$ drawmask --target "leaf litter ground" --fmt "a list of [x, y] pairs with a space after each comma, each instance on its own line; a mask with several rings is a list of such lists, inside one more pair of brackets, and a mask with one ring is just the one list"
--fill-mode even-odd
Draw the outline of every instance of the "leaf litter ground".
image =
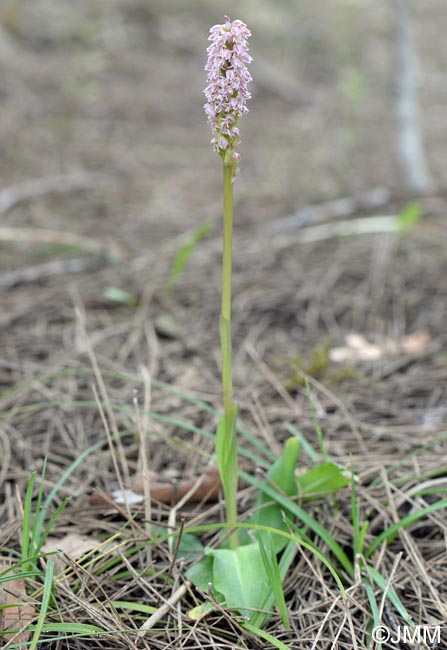
[[[149, 155], [140, 133], [160, 117], [162, 103], [178, 82], [171, 48], [189, 47], [175, 36], [178, 15], [123, 2], [114, 17], [129, 28], [153, 65], [164, 67], [146, 117], [147, 97], [136, 80], [144, 77], [141, 50], [127, 48], [112, 73], [107, 66], [99, 76], [91, 60], [80, 57], [79, 37], [89, 52], [118, 56], [106, 39], [100, 43], [83, 22], [92, 10], [95, 29], [103, 29], [94, 10], [71, 8], [74, 34], [67, 36], [68, 22], [52, 15], [47, 33], [28, 38], [18, 29], [17, 77], [34, 86], [38, 104], [44, 88], [60, 122], [46, 130], [38, 120], [26, 128], [32, 147], [15, 147], [2, 171], [11, 184], [24, 178], [16, 170], [27, 169], [31, 177], [56, 173], [51, 156], [37, 156], [44, 133], [55, 132], [59, 148], [91, 171], [92, 187], [28, 198], [5, 213], [4, 225], [28, 227], [31, 239], [2, 247], [1, 272], [37, 267], [37, 274], [2, 287], [1, 340], [1, 545], [19, 550], [24, 497], [31, 470], [40, 475], [47, 457], [44, 492], [46, 497], [76, 460], [82, 459], [58, 489], [48, 515], [67, 497], [71, 498], [50, 534], [62, 543], [66, 535], [80, 535], [78, 553], [97, 540], [106, 544], [81, 563], [73, 547], [58, 559], [55, 600], [47, 621], [95, 625], [110, 632], [112, 636], [48, 641], [45, 648], [135, 648], [137, 628], [170, 600], [165, 612], [140, 641], [140, 648], [270, 648], [271, 644], [241, 627], [238, 617], [222, 609], [197, 624], [186, 616], [205, 596], [183, 586], [185, 571], [194, 558], [194, 546], [173, 563], [174, 547], [165, 540], [148, 549], [143, 541], [185, 521], [186, 528], [223, 520], [222, 503], [130, 505], [131, 519], [124, 504], [91, 506], [91, 494], [115, 490], [118, 482], [114, 458], [121, 462], [119, 452], [111, 453], [93, 387], [100, 392], [86, 345], [90, 344], [107, 389], [106, 418], [111, 407], [126, 461], [118, 466], [124, 483], [138, 472], [138, 428], [148, 427], [148, 465], [163, 481], [172, 485], [202, 475], [208, 464], [221, 403], [218, 366], [219, 268], [219, 224], [198, 244], [172, 293], [164, 291], [173, 258], [197, 227], [197, 213], [219, 220], [218, 179], [210, 173], [205, 131], [190, 126], [200, 119], [200, 73], [183, 98], [190, 108], [188, 130], [180, 120], [177, 144], [167, 152], [163, 147], [181, 116], [173, 107], [169, 128], [161, 121]], [[303, 242], [303, 229], [280, 233], [274, 223], [302, 201], [371, 187], [362, 178], [378, 184], [391, 180], [388, 151], [380, 151], [384, 164], [374, 166], [356, 150], [358, 173], [346, 169], [335, 187], [330, 145], [324, 152], [315, 146], [313, 165], [322, 169], [319, 189], [306, 187], [307, 169], [296, 182], [286, 176], [286, 197], [276, 175], [256, 193], [245, 180], [259, 173], [256, 162], [249, 159], [241, 177], [235, 240], [234, 311], [235, 392], [247, 437], [240, 437], [244, 472], [261, 476], [292, 430], [299, 430], [316, 454], [320, 453], [314, 418], [302, 377], [307, 371], [316, 414], [330, 460], [355, 469], [361, 521], [369, 521], [365, 544], [371, 544], [389, 525], [446, 495], [445, 319], [443, 202], [435, 196], [421, 199], [425, 218], [400, 238], [391, 233], [336, 237], [327, 225], [326, 239]], [[362, 584], [347, 582], [349, 599], [345, 606], [330, 572], [313, 555], [299, 551], [283, 584], [292, 630], [286, 633], [276, 613], [264, 629], [290, 648], [330, 648], [335, 640], [341, 650], [367, 647], [370, 602]], [[441, 509], [416, 522], [372, 554], [374, 567], [392, 586], [416, 624], [445, 624], [445, 514]], [[302, 504], [353, 559], [351, 491], [342, 489], [335, 497]], [[252, 136], [272, 111], [292, 111], [277, 88], [260, 88], [263, 106], [244, 139], [249, 151]], [[308, 81], [309, 94], [328, 93], [312, 112], [315, 129], [326, 121], [334, 100], [329, 84], [316, 88]], [[330, 350], [346, 348], [346, 337], [353, 333], [364, 338], [349, 361], [333, 362]], [[42, 277], [41, 263], [83, 259], [80, 269]], [[97, 113], [102, 104], [83, 86], [94, 79], [100, 90], [110, 89], [104, 120]], [[385, 599], [381, 620], [393, 630], [404, 623], [401, 614]], [[240, 489], [239, 513], [249, 513], [257, 493], [246, 483]], [[182, 146], [197, 148], [196, 169], [182, 165]], [[56, 241], [33, 241], [32, 230], [44, 227], [56, 234]], [[61, 94], [50, 90], [68, 68], [72, 81]], [[110, 287], [118, 287], [135, 298], [127, 303], [110, 299]], [[274, 151], [282, 134], [267, 131], [262, 147]], [[312, 466], [312, 453], [302, 447], [298, 470]], [[292, 159], [300, 143], [283, 141], [284, 157]], [[420, 336], [415, 350], [402, 348], [406, 336]], [[19, 126], [27, 123], [26, 111], [10, 113]], [[388, 203], [386, 212], [399, 213], [405, 200]], [[57, 240], [57, 234], [75, 231], [78, 241]], [[7, 77], [8, 92], [13, 97], [23, 91]], [[27, 52], [40, 52], [39, 75]], [[190, 192], [198, 176], [208, 192]], [[149, 404], [151, 416], [135, 413], [135, 394], [141, 411]], [[29, 578], [29, 593], [42, 586], [38, 579]], [[126, 137], [117, 126], [120, 113], [128, 128]], [[376, 358], [365, 358], [367, 345], [375, 346]], [[127, 99], [129, 86], [137, 91], [131, 108]], [[107, 541], [117, 534], [118, 549], [111, 551]], [[324, 71], [325, 60], [310, 59], [316, 68]], [[202, 540], [211, 546], [216, 538], [211, 531]], [[201, 16], [205, 33], [212, 16]], [[147, 517], [160, 528], [148, 531]], [[191, 56], [200, 62], [200, 46]], [[108, 173], [97, 179], [98, 166]], [[102, 140], [92, 147], [92, 134]]]

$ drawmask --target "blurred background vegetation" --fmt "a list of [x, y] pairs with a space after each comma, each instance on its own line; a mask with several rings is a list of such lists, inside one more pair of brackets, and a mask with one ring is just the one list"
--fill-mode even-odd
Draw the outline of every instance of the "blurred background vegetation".
[[[223, 20], [223, 13], [245, 20], [252, 30], [253, 92], [249, 115], [242, 120], [242, 169], [236, 189], [238, 224], [275, 220], [311, 202], [359, 193], [381, 186], [395, 192], [425, 190], [442, 185], [447, 138], [442, 108], [447, 93], [442, 48], [442, 19], [447, 13], [444, 0], [411, 1], [391, 0], [243, 0], [223, 2], [214, 0], [114, 0], [57, 0], [3, 0], [0, 6], [0, 70], [1, 74], [0, 183], [3, 188], [28, 179], [82, 169], [113, 177], [112, 186], [96, 195], [95, 203], [71, 202], [52, 215], [48, 205], [42, 213], [38, 205], [21, 218], [21, 224], [79, 228], [85, 233], [101, 234], [116, 228], [131, 247], [156, 240], [176, 234], [206, 218], [217, 216], [220, 208], [220, 167], [208, 146], [209, 134], [202, 109], [205, 78], [203, 70], [209, 26]], [[403, 127], [398, 105], [407, 63], [416, 81], [416, 136], [422, 143], [426, 176], [421, 185], [415, 184], [399, 149], [399, 134]], [[406, 63], [401, 60], [402, 40], [411, 48]]]

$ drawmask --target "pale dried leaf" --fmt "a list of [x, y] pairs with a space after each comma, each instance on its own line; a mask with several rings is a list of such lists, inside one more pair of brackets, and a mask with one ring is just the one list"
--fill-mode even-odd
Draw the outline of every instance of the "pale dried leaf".
[[68, 556], [73, 559], [77, 560], [90, 551], [100, 546], [101, 542], [92, 538], [75, 533], [71, 533], [62, 538], [48, 537], [42, 549], [43, 552], [47, 553], [61, 550]]
[[431, 341], [431, 336], [427, 329], [418, 330], [412, 334], [405, 337], [402, 342], [402, 350], [407, 353], [414, 353], [423, 352], [429, 345]]
[[375, 361], [384, 357], [395, 356], [401, 353], [416, 353], [423, 352], [429, 344], [431, 340], [431, 336], [427, 330], [423, 329], [405, 337], [400, 345], [395, 341], [389, 338], [384, 338], [376, 343], [369, 342], [363, 335], [353, 332], [346, 335], [345, 340], [346, 345], [340, 347], [332, 348], [329, 353], [330, 360], [337, 363], [363, 361]]

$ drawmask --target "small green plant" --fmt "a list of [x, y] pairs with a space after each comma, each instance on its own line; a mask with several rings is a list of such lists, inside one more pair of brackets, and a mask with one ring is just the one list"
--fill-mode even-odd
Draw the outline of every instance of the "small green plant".
[[43, 502], [43, 489], [46, 466], [46, 460], [43, 467], [42, 475], [37, 494], [36, 503], [33, 503], [33, 496], [36, 479], [36, 472], [32, 473], [29, 480], [25, 497], [22, 530], [22, 548], [21, 557], [25, 571], [37, 570], [37, 561], [40, 557], [42, 547], [59, 515], [65, 507], [69, 501], [69, 498], [64, 499], [60, 505], [58, 506], [47, 524], [46, 519], [51, 500], [47, 499]]
[[314, 347], [311, 353], [310, 359], [307, 361], [300, 355], [295, 356], [291, 361], [292, 371], [292, 376], [286, 381], [285, 386], [286, 390], [292, 391], [297, 389], [297, 387], [305, 385], [305, 375], [318, 379], [321, 379], [325, 374], [329, 366], [330, 361], [329, 357], [330, 345], [330, 341], [328, 337], [322, 343]]
[[330, 353], [331, 344], [330, 340], [327, 336], [322, 343], [316, 345], [312, 350], [308, 359], [301, 355], [296, 355], [290, 359], [286, 358], [279, 359], [277, 363], [278, 369], [282, 370], [285, 365], [288, 369], [289, 375], [284, 383], [285, 389], [290, 392], [294, 392], [306, 384], [306, 377], [310, 377], [318, 380], [326, 385], [330, 385], [339, 384], [346, 381], [359, 380], [364, 379], [364, 374], [353, 366], [348, 364], [338, 367], [334, 363], [331, 364]]
[[117, 287], [107, 287], [104, 291], [104, 297], [110, 301], [123, 305], [127, 306], [134, 309], [139, 306], [139, 299], [137, 296]]
[[[51, 558], [46, 558], [41, 549], [59, 515], [70, 499], [64, 499], [46, 523], [48, 508], [50, 501], [43, 499], [43, 489], [46, 466], [45, 460], [35, 500], [34, 496], [37, 472], [32, 473], [28, 482], [23, 508], [23, 518], [21, 536], [21, 553], [7, 547], [4, 551], [19, 559], [10, 568], [0, 574], [0, 582], [7, 582], [12, 580], [36, 578], [44, 580], [40, 605], [37, 621], [34, 625], [23, 627], [20, 612], [24, 605], [12, 603], [8, 605], [18, 612], [18, 623], [20, 623], [20, 634], [33, 633], [30, 644], [26, 647], [33, 649], [37, 648], [43, 629], [51, 597], [55, 564]], [[19, 630], [8, 629], [8, 636], [14, 636]], [[45, 557], [45, 567], [43, 570], [41, 561]]]
[[172, 264], [166, 286], [166, 291], [169, 293], [173, 291], [190, 257], [200, 242], [210, 231], [213, 227], [214, 223], [210, 220], [207, 220], [200, 224], [190, 238], [179, 250], [176, 255]]
[[423, 214], [423, 210], [421, 205], [419, 201], [414, 201], [407, 204], [399, 214], [397, 217], [397, 231], [400, 235], [404, 233], [422, 218]]

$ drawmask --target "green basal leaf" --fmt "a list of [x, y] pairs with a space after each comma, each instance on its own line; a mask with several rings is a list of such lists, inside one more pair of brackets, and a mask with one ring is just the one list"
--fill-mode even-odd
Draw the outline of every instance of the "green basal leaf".
[[182, 535], [179, 545], [177, 556], [180, 558], [184, 558], [193, 559], [202, 555], [203, 553], [203, 546], [200, 540], [196, 535], [190, 533], [186, 533]]
[[[273, 544], [269, 542], [268, 552], [270, 556], [268, 564], [273, 572], [269, 577], [269, 570], [262, 558], [262, 554], [258, 541], [234, 549], [205, 549], [206, 556], [197, 564], [188, 570], [187, 577], [203, 592], [209, 591], [211, 585], [213, 596], [223, 607], [235, 609], [258, 627], [264, 627], [271, 615], [265, 612], [271, 610], [276, 600], [283, 617], [287, 622], [287, 613], [282, 590], [282, 583], [297, 552], [297, 544], [289, 540], [278, 564]], [[205, 602], [189, 612], [188, 616], [193, 620], [199, 620], [214, 610], [211, 602]]]
[[[196, 564], [190, 567], [186, 573], [186, 577], [200, 590], [206, 593], [210, 584], [213, 584], [213, 569], [214, 559], [211, 554], [207, 554]], [[205, 553], [209, 553], [211, 549], [205, 549]]]
[[[273, 486], [287, 496], [297, 496], [298, 490], [295, 474], [295, 470], [299, 454], [300, 446], [299, 439], [295, 437], [291, 437], [285, 442], [283, 452], [281, 456], [272, 466], [268, 473], [265, 483], [267, 485]], [[262, 491], [257, 500], [256, 505], [258, 508], [251, 519], [256, 524], [265, 525], [277, 530], [288, 531], [287, 526], [283, 519], [283, 508], [277, 503], [271, 503], [272, 498]], [[273, 543], [277, 554], [287, 545], [287, 540], [281, 537], [274, 535]], [[270, 502], [270, 505], [262, 506]]]
[[208, 551], [214, 560], [213, 569], [213, 585], [217, 592], [223, 596], [226, 607], [237, 609], [243, 615], [251, 619], [255, 612], [250, 610], [262, 608], [271, 591], [268, 576], [261, 557], [258, 543], [253, 543], [245, 546], [240, 546], [236, 549], [215, 549]]
[[341, 468], [333, 463], [325, 463], [312, 468], [298, 477], [298, 492], [300, 496], [309, 494], [318, 495], [334, 492], [347, 486], [350, 482], [346, 474], [346, 470]]

